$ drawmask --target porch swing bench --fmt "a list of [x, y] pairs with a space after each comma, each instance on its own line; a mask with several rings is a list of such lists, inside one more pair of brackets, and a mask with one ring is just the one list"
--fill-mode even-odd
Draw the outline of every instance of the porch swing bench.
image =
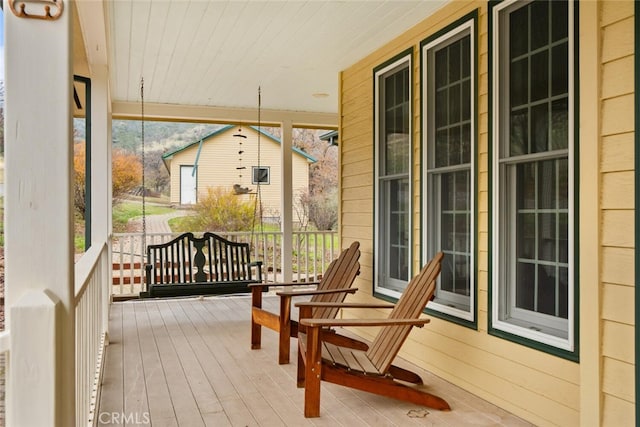
[[250, 244], [234, 242], [207, 231], [202, 237], [195, 237], [193, 233], [187, 232], [166, 243], [150, 245], [147, 248], [147, 263], [145, 267], [145, 276], [146, 290], [140, 293], [140, 298], [157, 297], [168, 297], [202, 295], [218, 295], [251, 292], [249, 284], [262, 283], [262, 261], [250, 261]]

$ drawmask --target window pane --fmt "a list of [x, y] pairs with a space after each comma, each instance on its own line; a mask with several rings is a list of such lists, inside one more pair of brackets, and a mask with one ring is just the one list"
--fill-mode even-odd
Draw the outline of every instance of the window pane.
[[409, 143], [408, 145], [409, 137], [405, 134], [387, 134], [386, 153], [386, 174], [388, 175], [406, 172], [408, 170], [409, 156]]
[[442, 213], [441, 218], [441, 251], [454, 251], [454, 240], [455, 236], [454, 227], [454, 215], [450, 213]]
[[535, 307], [534, 301], [535, 289], [535, 265], [525, 262], [517, 262], [517, 272], [515, 292], [516, 300], [516, 307], [533, 311]]
[[568, 268], [564, 267], [559, 267], [558, 282], [559, 293], [558, 300], [558, 307], [557, 316], [564, 319], [568, 319], [568, 302], [569, 298], [568, 289]]
[[448, 131], [445, 129], [436, 132], [436, 141], [435, 166], [439, 167], [448, 166]]
[[469, 251], [469, 247], [468, 242], [469, 242], [468, 223], [469, 218], [466, 213], [456, 214], [455, 225], [455, 250], [458, 252], [462, 252], [466, 253]]
[[436, 62], [435, 70], [435, 85], [436, 89], [444, 87], [447, 83], [448, 69], [448, 49], [444, 48], [435, 52], [435, 64]]
[[459, 84], [455, 84], [449, 88], [449, 124], [456, 123], [460, 121], [461, 113], [461, 105], [460, 90], [461, 88]]
[[566, 42], [553, 47], [551, 52], [552, 58], [552, 96], [556, 96], [568, 93], [568, 81], [569, 77], [568, 58], [568, 44]]
[[536, 54], [531, 57], [531, 101], [535, 101], [548, 98], [549, 82], [548, 57], [548, 52], [545, 50]]
[[528, 34], [528, 8], [522, 7], [510, 14], [509, 23], [510, 34], [509, 35], [510, 57], [512, 58], [524, 54], [528, 49], [528, 41], [527, 37], [522, 37], [523, 34]]
[[471, 116], [471, 84], [470, 80], [467, 80], [462, 83], [461, 106], [461, 120], [466, 121], [470, 120]]
[[449, 83], [454, 82], [459, 80], [461, 76], [460, 71], [461, 64], [460, 57], [461, 51], [459, 41], [450, 45], [448, 49], [449, 49]]
[[568, 2], [565, 0], [555, 0], [551, 2], [552, 18], [552, 40], [555, 41], [568, 37]]
[[442, 128], [448, 124], [448, 115], [447, 115], [449, 107], [448, 104], [448, 91], [445, 89], [436, 92], [435, 115], [435, 124], [436, 128]]
[[548, 104], [544, 103], [535, 106], [531, 108], [531, 152], [541, 152], [548, 151], [548, 141], [549, 123]]
[[460, 164], [460, 129], [458, 126], [456, 126], [449, 129], [449, 165], [455, 165]]
[[535, 311], [554, 316], [556, 315], [556, 299], [557, 295], [556, 290], [556, 275], [554, 266], [544, 265], [538, 265], [537, 304]]
[[538, 209], [555, 209], [557, 205], [556, 178], [556, 160], [551, 160], [547, 161], [544, 161], [537, 163], [538, 167]]
[[535, 233], [536, 228], [535, 217], [535, 213], [518, 213], [517, 218], [517, 240], [516, 244], [517, 250], [516, 257], [519, 259], [535, 259], [536, 236]]
[[531, 3], [530, 8], [531, 6], [531, 50], [537, 49], [548, 44], [548, 23], [549, 25], [548, 18], [549, 9], [547, 1], [538, 0]]
[[538, 249], [538, 260], [554, 261], [557, 259], [556, 248], [556, 215], [552, 213], [542, 213], [538, 215], [538, 234], [539, 238]]
[[453, 292], [454, 288], [453, 257], [449, 257], [445, 256], [442, 261], [441, 271], [440, 278], [441, 284], [440, 289], [445, 290], [443, 291]]
[[511, 112], [510, 133], [510, 150], [509, 155], [512, 156], [526, 154], [529, 152], [528, 147], [528, 116], [527, 109], [522, 109]]
[[456, 210], [461, 211], [468, 211], [469, 207], [469, 195], [470, 191], [469, 184], [469, 171], [462, 171], [454, 174], [456, 183], [455, 191], [455, 204]]
[[563, 98], [552, 102], [551, 123], [551, 149], [554, 150], [568, 148], [568, 137], [569, 139], [568, 130], [569, 125], [568, 122], [568, 98]]
[[558, 216], [558, 234], [559, 232], [558, 241], [558, 246], [559, 254], [558, 259], [560, 263], [568, 263], [569, 259], [568, 258], [568, 214], [564, 213], [560, 213]]
[[461, 147], [462, 151], [461, 156], [461, 163], [464, 164], [470, 163], [471, 159], [471, 124], [466, 124], [462, 126], [461, 141]]
[[557, 161], [558, 173], [558, 205], [560, 209], [568, 209], [569, 203], [569, 199], [568, 188], [569, 190], [568, 159], [562, 159]]
[[471, 60], [470, 45], [470, 36], [466, 36], [460, 41], [462, 54], [461, 61], [462, 61], [461, 68], [461, 78], [466, 78], [470, 77], [471, 73], [471, 63], [470, 58]]
[[440, 176], [441, 190], [441, 209], [444, 211], [449, 211], [454, 209], [455, 189], [455, 173], [445, 173]]
[[518, 165], [517, 170], [517, 209], [535, 209], [536, 205], [536, 191], [535, 168], [535, 163], [527, 163]]
[[408, 179], [397, 179], [387, 182], [388, 192], [388, 211], [386, 216], [389, 220], [388, 225], [388, 240], [389, 244], [388, 265], [388, 273], [389, 277], [402, 281], [406, 281], [408, 277], [408, 249], [409, 229], [408, 231], [409, 217], [408, 205], [409, 201], [409, 184]]
[[528, 82], [529, 84], [528, 72], [529, 62], [527, 57], [519, 60], [512, 62], [510, 69], [510, 106], [513, 108], [520, 106], [528, 102]]

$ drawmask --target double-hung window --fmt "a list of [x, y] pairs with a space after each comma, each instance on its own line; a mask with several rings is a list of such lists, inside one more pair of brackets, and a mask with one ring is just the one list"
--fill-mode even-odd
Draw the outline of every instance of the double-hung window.
[[493, 5], [490, 13], [493, 24], [492, 45], [492, 127], [492, 286], [491, 329], [493, 333], [521, 339], [526, 343], [569, 352], [574, 352], [575, 298], [574, 228], [577, 216], [575, 211], [574, 152], [577, 143], [574, 139], [574, 93], [573, 64], [574, 40], [573, 1], [507, 1]]
[[470, 322], [475, 322], [474, 237], [475, 199], [474, 195], [475, 121], [475, 67], [474, 18], [469, 15], [442, 32], [422, 42], [423, 120], [423, 163], [426, 176], [423, 182], [423, 213], [424, 217], [423, 258], [430, 259], [439, 250], [445, 254], [434, 300], [430, 305], [430, 309]]
[[412, 51], [410, 50], [374, 69], [375, 121], [374, 129], [375, 139], [375, 197], [374, 220], [375, 226], [374, 265], [375, 273], [374, 292], [393, 297], [398, 297], [406, 286], [410, 275], [411, 253], [411, 179], [410, 175], [411, 163], [411, 62]]

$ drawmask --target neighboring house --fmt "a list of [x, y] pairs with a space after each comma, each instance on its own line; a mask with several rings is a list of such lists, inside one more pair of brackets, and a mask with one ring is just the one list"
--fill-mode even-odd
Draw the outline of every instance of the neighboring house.
[[538, 425], [638, 425], [633, 376], [639, 348], [635, 342], [634, 295], [636, 250], [634, 240], [634, 180], [638, 183], [637, 107], [633, 93], [640, 71], [634, 68], [634, 2], [459, 2], [455, 1], [340, 73], [341, 230], [343, 248], [356, 239], [361, 242], [363, 271], [358, 280], [357, 301], [370, 303], [374, 298], [397, 299], [407, 282], [436, 251], [444, 251], [445, 258], [435, 300], [428, 305], [429, 326], [412, 333], [403, 355], [418, 365]]
[[[170, 184], [170, 199], [173, 204], [188, 205], [197, 203], [198, 199], [204, 195], [209, 187], [218, 187], [237, 192], [238, 196], [248, 201], [255, 200], [259, 183], [264, 218], [278, 220], [280, 216], [281, 184], [282, 180], [281, 165], [281, 144], [279, 139], [257, 127], [228, 125], [196, 141], [164, 154], [163, 159], [171, 177]], [[294, 197], [301, 192], [308, 191], [309, 175], [309, 165], [317, 160], [294, 146], [292, 150], [292, 169]], [[298, 219], [294, 212], [294, 221]]]

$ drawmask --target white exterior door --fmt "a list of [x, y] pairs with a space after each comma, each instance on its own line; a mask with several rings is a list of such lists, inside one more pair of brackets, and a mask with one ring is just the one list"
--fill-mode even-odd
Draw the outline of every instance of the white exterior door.
[[180, 204], [185, 205], [196, 204], [197, 171], [197, 169], [194, 174], [194, 166], [180, 166]]

